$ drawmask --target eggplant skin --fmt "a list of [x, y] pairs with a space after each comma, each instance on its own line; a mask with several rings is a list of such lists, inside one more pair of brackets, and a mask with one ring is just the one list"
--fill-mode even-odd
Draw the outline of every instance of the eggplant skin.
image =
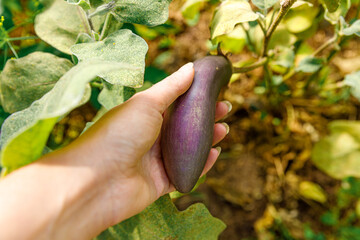
[[195, 73], [193, 82], [190, 88], [173, 103], [165, 113], [162, 128], [161, 143], [162, 155], [166, 172], [171, 182], [179, 192], [186, 193], [192, 190], [200, 176], [203, 170], [212, 146], [213, 135], [215, 120], [215, 106], [221, 88], [228, 84], [232, 73], [232, 65], [224, 56], [208, 56], [194, 62]]

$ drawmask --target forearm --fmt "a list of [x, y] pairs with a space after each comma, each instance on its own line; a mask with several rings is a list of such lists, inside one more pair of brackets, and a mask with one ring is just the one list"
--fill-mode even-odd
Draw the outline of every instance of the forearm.
[[[0, 232], [0, 239], [88, 239], [104, 228], [106, 224], [106, 216], [96, 212], [100, 199], [103, 195], [103, 186], [105, 179], [104, 174], [97, 164], [101, 165], [101, 161], [94, 161], [88, 157], [97, 158], [96, 154], [91, 154], [91, 148], [85, 149], [80, 145], [73, 148], [69, 148], [56, 152], [50, 154], [39, 161], [16, 171], [0, 181], [0, 204], [1, 208], [0, 221], [2, 228]], [[75, 232], [77, 235], [70, 235]], [[83, 151], [87, 151], [88, 155]]]

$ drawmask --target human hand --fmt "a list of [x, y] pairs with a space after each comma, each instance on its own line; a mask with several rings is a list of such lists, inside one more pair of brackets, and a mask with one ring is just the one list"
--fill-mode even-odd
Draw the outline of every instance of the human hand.
[[[175, 190], [166, 174], [161, 157], [160, 134], [164, 113], [171, 104], [190, 87], [194, 76], [193, 64], [189, 63], [169, 77], [148, 89], [135, 95], [126, 102], [108, 112], [82, 136], [79, 140], [91, 145], [88, 140], [93, 141], [94, 146], [102, 152], [101, 162], [109, 179], [107, 188], [106, 201], [110, 203], [107, 212], [112, 213], [108, 221], [111, 226], [141, 211], [161, 196]], [[228, 132], [228, 126], [217, 122], [214, 127], [213, 145], [222, 140]], [[220, 149], [212, 148], [208, 157], [203, 173], [204, 174], [210, 169], [217, 159]], [[228, 113], [229, 105], [223, 102], [218, 102], [215, 115], [216, 121], [224, 117]]]

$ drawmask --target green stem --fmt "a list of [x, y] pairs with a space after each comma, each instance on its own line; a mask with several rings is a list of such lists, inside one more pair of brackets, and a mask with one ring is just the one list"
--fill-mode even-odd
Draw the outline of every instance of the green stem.
[[256, 62], [248, 66], [236, 68], [237, 67], [233, 68], [233, 73], [244, 73], [248, 72], [265, 65], [266, 64], [268, 59], [266, 58], [262, 58], [260, 59]]
[[260, 27], [263, 32], [263, 33], [266, 38], [266, 31], [265, 27], [261, 21], [262, 20], [257, 19], [257, 21]]
[[7, 60], [8, 46], [9, 45], [5, 45], [4, 50], [4, 61], [3, 66], [5, 66]]
[[23, 37], [19, 37], [11, 38], [7, 38], [8, 41], [13, 41], [26, 40], [39, 39], [39, 37], [35, 36], [27, 36]]
[[242, 23], [240, 25], [244, 31], [246, 35], [246, 37], [249, 47], [252, 52], [255, 52], [255, 48], [252, 42], [250, 37], [249, 32], [244, 26]]
[[104, 38], [106, 31], [110, 22], [111, 16], [111, 15], [112, 14], [108, 13], [105, 20], [101, 33], [100, 37], [100, 41]]
[[103, 90], [103, 84], [98, 82], [93, 81], [93, 82], [90, 83], [91, 87], [97, 88], [101, 90], [102, 88]]
[[10, 42], [7, 42], [8, 45], [16, 58], [19, 58], [17, 53]]
[[280, 11], [278, 13], [275, 19], [270, 26], [266, 34], [266, 36], [264, 39], [264, 46], [262, 56], [267, 56], [268, 46], [270, 40], [275, 30], [283, 18], [287, 13], [291, 7], [296, 1], [297, 0], [283, 0], [281, 3]]
[[264, 66], [265, 76], [265, 82], [267, 91], [269, 95], [271, 94], [272, 90], [272, 73], [269, 68], [268, 63], [268, 61], [266, 61]]
[[337, 39], [338, 39], [336, 34], [335, 36], [334, 36], [323, 44], [317, 49], [315, 51], [312, 55], [315, 57], [317, 56], [324, 50], [333, 44], [336, 43]]

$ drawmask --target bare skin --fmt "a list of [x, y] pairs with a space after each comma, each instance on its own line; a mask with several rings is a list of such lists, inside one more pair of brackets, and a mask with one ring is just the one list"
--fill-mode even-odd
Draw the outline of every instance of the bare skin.
[[[164, 113], [170, 104], [190, 87], [194, 74], [193, 66], [191, 62], [169, 77], [147, 90], [135, 95], [125, 103], [118, 106], [108, 112], [86, 132], [73, 143], [62, 149], [46, 155], [38, 161], [15, 171], [0, 181], [0, 204], [1, 208], [0, 221], [0, 239], [90, 239], [109, 227], [122, 221], [140, 212], [161, 196], [174, 190], [173, 186], [168, 179], [163, 166], [159, 139]], [[227, 130], [223, 124], [216, 122], [213, 141], [214, 145], [225, 137]], [[209, 155], [203, 174], [210, 170], [219, 155], [218, 149], [212, 148]], [[230, 108], [223, 102], [218, 102], [216, 108], [216, 120], [223, 118]]]

